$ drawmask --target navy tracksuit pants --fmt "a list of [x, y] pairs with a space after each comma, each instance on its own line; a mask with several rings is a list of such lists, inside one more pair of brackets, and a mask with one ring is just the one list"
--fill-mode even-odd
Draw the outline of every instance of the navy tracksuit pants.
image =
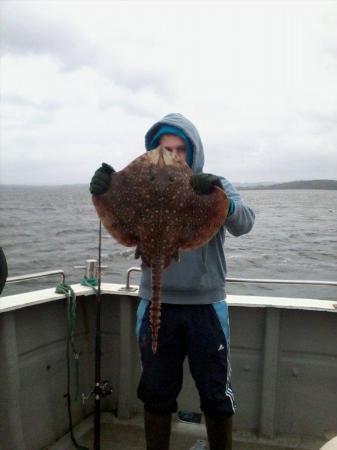
[[142, 371], [138, 389], [138, 397], [143, 401], [145, 409], [155, 412], [164, 413], [172, 413], [177, 411], [177, 398], [182, 386], [183, 378], [183, 361], [187, 355], [191, 373], [195, 381], [200, 397], [200, 408], [207, 415], [215, 417], [232, 415], [235, 410], [235, 403], [230, 381], [229, 337], [228, 309], [225, 301], [202, 305], [161, 304], [161, 322], [159, 332], [157, 353], [153, 355], [151, 345], [151, 333], [149, 319], [149, 301], [142, 299], [138, 307], [136, 329], [141, 355]]

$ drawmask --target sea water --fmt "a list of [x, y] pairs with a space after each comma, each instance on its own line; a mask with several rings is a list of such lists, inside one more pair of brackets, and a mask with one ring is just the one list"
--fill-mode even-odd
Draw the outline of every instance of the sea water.
[[[227, 233], [226, 237], [225, 250], [229, 277], [319, 280], [337, 280], [337, 191], [313, 190], [253, 190], [240, 192], [243, 201], [255, 210], [256, 216], [254, 228], [246, 235], [235, 237]], [[98, 219], [86, 185], [52, 187], [0, 186], [0, 245], [4, 250], [7, 258], [10, 276], [57, 269], [63, 269], [68, 283], [79, 282], [85, 271], [73, 267], [84, 264], [86, 259], [98, 259]], [[134, 259], [134, 249], [125, 247], [116, 242], [104, 230], [102, 242], [102, 263], [108, 266], [104, 273], [104, 282], [125, 283], [127, 269], [132, 266], [139, 266], [140, 262]], [[337, 299], [337, 288], [328, 287], [228, 284], [226, 292], [238, 294]], [[54, 286], [58, 281], [56, 276], [22, 283], [7, 285], [2, 295], [6, 295]], [[132, 280], [136, 285], [139, 280], [139, 274], [134, 274]]]

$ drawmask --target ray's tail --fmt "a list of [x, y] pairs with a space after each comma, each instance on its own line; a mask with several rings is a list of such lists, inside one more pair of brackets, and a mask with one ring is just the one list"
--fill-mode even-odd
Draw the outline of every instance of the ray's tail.
[[160, 256], [154, 259], [151, 268], [151, 278], [152, 292], [150, 308], [150, 320], [152, 336], [152, 349], [153, 353], [157, 353], [158, 341], [158, 334], [160, 326], [161, 308], [160, 298], [161, 282], [164, 264], [164, 259]]

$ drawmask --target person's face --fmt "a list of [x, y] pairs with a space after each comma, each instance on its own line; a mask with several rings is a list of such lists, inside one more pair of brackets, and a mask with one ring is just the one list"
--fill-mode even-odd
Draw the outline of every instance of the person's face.
[[163, 135], [160, 139], [159, 144], [172, 153], [175, 158], [180, 161], [185, 161], [186, 159], [186, 151], [185, 147], [184, 142], [182, 139], [177, 136], [173, 135]]

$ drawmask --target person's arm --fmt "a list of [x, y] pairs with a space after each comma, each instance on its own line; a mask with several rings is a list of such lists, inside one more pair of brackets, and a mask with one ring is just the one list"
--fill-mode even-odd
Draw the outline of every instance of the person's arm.
[[217, 186], [223, 189], [229, 201], [229, 205], [227, 217], [224, 224], [230, 233], [235, 236], [239, 236], [250, 231], [254, 223], [255, 215], [252, 209], [244, 205], [239, 194], [230, 182], [226, 178], [217, 176], [212, 174], [200, 173], [202, 174], [195, 174], [191, 176], [191, 185], [196, 192], [200, 194], [210, 194], [214, 186]]
[[240, 195], [231, 183], [227, 179], [223, 177], [219, 177], [224, 191], [229, 199], [233, 202], [234, 206], [233, 210], [228, 212], [229, 213], [225, 222], [225, 226], [231, 234], [235, 236], [239, 236], [248, 233], [252, 228], [254, 224], [255, 218], [255, 214], [253, 210], [249, 207], [244, 204], [242, 200]]
[[[215, 185], [224, 191], [224, 188], [220, 177], [212, 174], [202, 173], [198, 173], [200, 174], [195, 174], [191, 176], [190, 183], [195, 192], [202, 195], [209, 195], [213, 190]], [[235, 205], [234, 200], [230, 198], [226, 195], [229, 202], [227, 214], [227, 217], [233, 214], [235, 210]]]

